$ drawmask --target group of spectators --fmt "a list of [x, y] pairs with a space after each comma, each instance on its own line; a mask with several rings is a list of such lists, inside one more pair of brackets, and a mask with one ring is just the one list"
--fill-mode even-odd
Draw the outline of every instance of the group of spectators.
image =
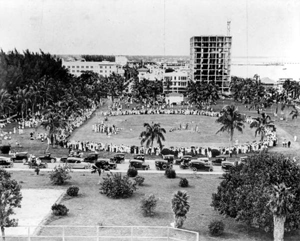
[[92, 127], [94, 132], [99, 133], [105, 133], [106, 135], [117, 134], [119, 130], [115, 125], [106, 124], [102, 122], [103, 123], [98, 123], [93, 125]]

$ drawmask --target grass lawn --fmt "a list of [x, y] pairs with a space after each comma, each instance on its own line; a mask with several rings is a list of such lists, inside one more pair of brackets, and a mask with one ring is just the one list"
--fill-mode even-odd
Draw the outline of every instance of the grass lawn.
[[[216, 191], [221, 180], [219, 175], [205, 175], [196, 177], [192, 175], [179, 175], [185, 177], [189, 180], [190, 187], [181, 189], [178, 185], [180, 178], [168, 179], [162, 174], [142, 174], [145, 178], [144, 185], [139, 187], [132, 197], [127, 199], [111, 199], [99, 193], [98, 175], [86, 173], [71, 173], [72, 178], [65, 186], [53, 186], [50, 182], [48, 173], [44, 172], [38, 177], [28, 172], [13, 172], [12, 177], [18, 181], [22, 181], [22, 187], [27, 189], [31, 188], [46, 189], [50, 188], [57, 189], [66, 189], [69, 185], [77, 185], [80, 189], [78, 197], [71, 198], [67, 197], [63, 198], [62, 203], [70, 210], [67, 217], [58, 218], [52, 215], [46, 223], [48, 225], [85, 225], [122, 226], [169, 226], [173, 220], [173, 216], [171, 208], [171, 202], [172, 194], [178, 190], [185, 190], [189, 194], [191, 207], [184, 225], [185, 229], [199, 232], [200, 236], [200, 240], [216, 240], [208, 234], [208, 225], [212, 219], [218, 219], [224, 220], [226, 226], [224, 235], [218, 239], [225, 240], [272, 240], [272, 234], [267, 234], [258, 230], [252, 229], [229, 218], [222, 217], [210, 207], [212, 193]], [[154, 194], [159, 200], [154, 217], [144, 217], [140, 210], [140, 199], [145, 195]], [[299, 233], [287, 234], [285, 240], [294, 241], [299, 240]], [[60, 233], [60, 230], [51, 229], [51, 233], [55, 232]], [[88, 231], [81, 230], [81, 235]], [[42, 233], [47, 231], [42, 229]]]

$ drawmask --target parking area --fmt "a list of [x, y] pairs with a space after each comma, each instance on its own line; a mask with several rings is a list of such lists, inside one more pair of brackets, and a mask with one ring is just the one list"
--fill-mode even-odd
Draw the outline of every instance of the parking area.
[[[150, 173], [165, 172], [162, 170], [156, 170], [155, 164], [155, 160], [147, 160], [145, 161], [148, 165], [149, 163], [150, 169], [148, 170], [138, 170], [146, 173]], [[117, 164], [117, 168], [114, 170], [111, 171], [113, 172], [127, 172], [127, 171], [129, 167], [129, 159], [125, 159], [125, 160], [126, 161], [121, 164]], [[33, 169], [30, 169], [28, 165], [24, 165], [23, 163], [14, 163], [14, 166], [10, 169], [17, 170], [24, 170], [33, 171]], [[194, 172], [193, 170], [189, 169], [181, 169], [179, 165], [173, 165], [173, 169], [178, 173], [193, 174]], [[223, 173], [221, 166], [213, 166], [213, 170], [212, 172], [204, 171], [199, 171], [196, 173], [213, 174], [211, 173], [218, 174]], [[41, 169], [41, 171], [49, 171], [53, 170], [54, 167], [60, 165], [64, 165], [64, 163], [60, 163], [59, 158], [56, 163], [48, 163], [48, 167], [45, 169]], [[77, 171], [90, 172], [90, 169], [73, 169], [73, 171]]]

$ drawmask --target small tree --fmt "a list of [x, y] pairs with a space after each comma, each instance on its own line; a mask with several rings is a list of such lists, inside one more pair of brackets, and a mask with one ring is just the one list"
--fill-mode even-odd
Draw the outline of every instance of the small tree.
[[274, 232], [273, 230], [274, 241], [282, 241], [284, 237], [284, 226], [286, 219], [286, 217], [288, 213], [293, 211], [293, 204], [295, 201], [295, 195], [291, 192], [291, 188], [286, 187], [285, 183], [281, 183], [278, 185], [274, 185], [270, 192], [270, 200], [268, 204], [268, 206], [273, 214]]
[[158, 199], [159, 198], [156, 198], [154, 194], [150, 194], [149, 196], [144, 196], [141, 200], [141, 208], [144, 216], [152, 216], [154, 215], [154, 211], [156, 207]]
[[6, 171], [0, 168], [0, 224], [2, 236], [2, 239], [5, 240], [5, 228], [8, 227], [14, 227], [18, 224], [16, 219], [11, 219], [10, 216], [14, 214], [15, 214], [14, 209], [15, 208], [20, 208], [21, 206], [22, 195], [21, 194], [21, 187], [16, 180], [11, 179], [11, 175]]
[[70, 169], [66, 166], [62, 166], [58, 165], [60, 166], [55, 166], [53, 170], [51, 171], [50, 175], [50, 179], [54, 185], [62, 185], [69, 179], [71, 179], [71, 176], [69, 175]]
[[180, 228], [182, 227], [184, 222], [186, 219], [186, 214], [188, 213], [190, 206], [188, 201], [189, 197], [186, 192], [180, 191], [176, 191], [178, 192], [173, 195], [172, 204], [172, 209], [174, 213], [174, 219], [175, 217], [174, 223], [174, 227], [176, 228]]

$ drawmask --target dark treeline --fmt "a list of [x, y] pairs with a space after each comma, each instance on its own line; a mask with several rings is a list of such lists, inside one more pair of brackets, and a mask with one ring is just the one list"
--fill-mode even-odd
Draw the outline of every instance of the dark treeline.
[[111, 62], [115, 62], [115, 56], [107, 55], [81, 55], [81, 57], [85, 59], [87, 61], [98, 62], [107, 61]]

